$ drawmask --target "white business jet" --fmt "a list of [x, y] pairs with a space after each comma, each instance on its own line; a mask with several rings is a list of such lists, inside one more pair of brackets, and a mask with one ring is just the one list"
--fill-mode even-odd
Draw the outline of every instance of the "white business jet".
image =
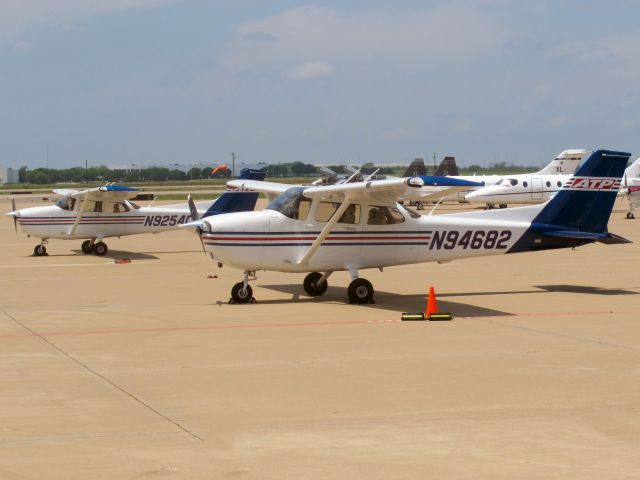
[[[108, 251], [104, 238], [146, 233], [157, 233], [178, 228], [182, 224], [193, 221], [198, 218], [225, 213], [253, 210], [259, 194], [255, 192], [239, 191], [225, 191], [215, 202], [198, 202], [200, 209], [189, 197], [189, 204], [157, 207], [140, 207], [131, 200], [143, 189], [110, 184], [102, 187], [82, 190], [57, 189], [52, 192], [62, 196], [54, 205], [34, 207], [17, 210], [13, 200], [13, 211], [6, 215], [13, 217], [16, 230], [18, 223], [26, 235], [40, 238], [41, 242], [34, 247], [34, 256], [46, 255], [46, 244], [49, 239], [86, 239], [81, 245], [82, 253], [104, 256]], [[239, 179], [249, 179], [258, 182], [264, 178], [265, 171], [244, 169]]]
[[[546, 204], [510, 209], [421, 216], [397, 203], [398, 199], [435, 198], [451, 193], [451, 188], [468, 188], [468, 182], [451, 183], [452, 177], [416, 177], [320, 187], [302, 187], [237, 180], [229, 182], [230, 186], [258, 190], [276, 198], [262, 211], [220, 215], [213, 221], [206, 219], [186, 225], [200, 228], [204, 245], [217, 262], [244, 270], [244, 279], [232, 287], [231, 295], [234, 302], [245, 303], [252, 299], [252, 289], [248, 283], [258, 269], [288, 272], [311, 272], [304, 280], [304, 290], [311, 296], [323, 295], [327, 288], [327, 278], [335, 271], [349, 271], [352, 280], [348, 288], [348, 299], [355, 304], [373, 301], [374, 289], [370, 282], [359, 277], [359, 270], [433, 261], [445, 262], [461, 258], [580, 246], [591, 242], [628, 243], [625, 239], [607, 232], [607, 224], [629, 154], [603, 150], [595, 152], [585, 161], [565, 188]], [[438, 192], [423, 186], [440, 184]]]
[[[533, 204], [545, 202], [562, 189], [563, 185], [572, 179], [572, 175], [542, 175], [533, 174], [508, 177], [494, 185], [484, 187], [467, 194], [465, 198], [472, 203], [501, 204]], [[629, 196], [630, 208], [627, 218], [633, 218], [633, 209], [639, 201], [636, 187], [640, 187], [640, 158], [625, 170], [621, 183], [620, 194]]]
[[[562, 152], [546, 166], [537, 172], [526, 174], [500, 175], [460, 176], [458, 178], [474, 181], [483, 182], [485, 186], [468, 191], [460, 192], [457, 199], [471, 203], [485, 203], [488, 209], [498, 205], [503, 209], [510, 203], [539, 203], [548, 200], [549, 196], [541, 197], [536, 193], [532, 193], [531, 189], [538, 191], [554, 189], [553, 193], [562, 186], [563, 181], [557, 176], [571, 176], [584, 157], [591, 153], [587, 150], [577, 149], [570, 149]], [[518, 196], [505, 198], [499, 196], [487, 195], [494, 186], [500, 188], [507, 185], [519, 187], [522, 191]], [[454, 200], [452, 197], [444, 200]], [[478, 195], [478, 191], [483, 192]]]

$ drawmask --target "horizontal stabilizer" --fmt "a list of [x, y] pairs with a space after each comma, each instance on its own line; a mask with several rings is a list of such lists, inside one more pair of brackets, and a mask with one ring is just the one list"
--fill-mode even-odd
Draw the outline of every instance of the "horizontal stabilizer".
[[570, 240], [584, 240], [598, 242], [608, 244], [615, 244], [632, 243], [631, 241], [615, 234], [607, 233], [599, 233], [580, 231], [549, 231], [541, 234], [542, 236], [549, 237], [560, 238]]

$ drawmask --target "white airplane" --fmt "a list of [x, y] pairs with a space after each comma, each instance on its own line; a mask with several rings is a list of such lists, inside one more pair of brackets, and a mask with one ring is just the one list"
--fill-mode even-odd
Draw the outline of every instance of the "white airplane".
[[626, 215], [627, 220], [636, 218], [633, 212], [635, 208], [640, 207], [640, 157], [638, 157], [625, 171], [620, 191], [620, 194], [627, 196], [629, 203], [629, 210]]
[[[559, 189], [563, 183], [558, 184], [558, 175], [571, 176], [584, 157], [591, 153], [587, 150], [577, 149], [570, 149], [562, 152], [546, 166], [538, 172], [527, 174], [499, 175], [459, 176], [458, 178], [485, 183], [483, 187], [461, 192], [454, 198], [448, 198], [444, 200], [457, 200], [472, 203], [485, 203], [489, 209], [497, 205], [504, 209], [508, 203], [516, 203], [504, 201], [504, 199], [491, 197], [491, 201], [477, 195], [477, 191], [489, 192], [492, 186], [513, 185], [519, 185], [530, 189], [532, 185], [541, 186], [545, 185], [547, 189], [555, 187]], [[524, 203], [537, 203], [548, 200], [548, 196], [545, 200], [540, 199]], [[527, 196], [531, 200], [531, 193]]]
[[[467, 194], [465, 198], [471, 203], [502, 204], [532, 204], [545, 202], [562, 189], [563, 185], [572, 179], [572, 175], [545, 175], [532, 174], [528, 175], [517, 175], [506, 178], [494, 185], [484, 187]], [[625, 170], [621, 184], [621, 194], [628, 194], [630, 202], [630, 211], [626, 218], [633, 218], [633, 208], [638, 202], [638, 195], [633, 192], [634, 187], [640, 187], [640, 158]]]
[[[398, 199], [435, 198], [451, 193], [451, 186], [428, 191], [423, 185], [456, 185], [451, 183], [438, 183], [451, 177], [416, 177], [320, 187], [302, 187], [237, 180], [229, 182], [230, 186], [261, 191], [276, 198], [262, 211], [220, 215], [213, 221], [206, 219], [186, 225], [199, 228], [204, 245], [216, 262], [244, 270], [244, 280], [232, 286], [231, 297], [235, 302], [246, 303], [253, 297], [249, 279], [255, 279], [256, 270], [270, 270], [286, 272], [309, 272], [304, 281], [304, 290], [311, 296], [323, 295], [327, 288], [327, 279], [334, 271], [349, 271], [352, 280], [348, 288], [348, 299], [355, 304], [373, 301], [374, 289], [370, 282], [359, 277], [359, 270], [433, 261], [445, 262], [461, 258], [571, 247], [595, 242], [628, 244], [628, 240], [607, 232], [607, 224], [628, 158], [631, 154], [602, 150], [595, 152], [584, 162], [564, 189], [546, 204], [509, 209], [421, 216], [397, 203]], [[456, 188], [466, 188], [463, 180]]]
[[[5, 215], [13, 217], [16, 230], [18, 223], [26, 235], [40, 238], [41, 242], [34, 247], [34, 256], [46, 255], [46, 244], [49, 239], [86, 239], [81, 245], [82, 253], [103, 256], [108, 252], [108, 246], [103, 242], [104, 238], [146, 233], [156, 233], [174, 229], [197, 218], [226, 213], [253, 210], [259, 194], [254, 192], [228, 190], [213, 202], [198, 202], [200, 208], [189, 198], [189, 204], [157, 207], [141, 207], [131, 201], [142, 189], [111, 184], [101, 187], [82, 190], [59, 189], [52, 192], [62, 196], [55, 205], [34, 207], [17, 210], [13, 200], [13, 211]], [[250, 179], [257, 182], [261, 181], [265, 175], [263, 171], [244, 169], [239, 179]]]

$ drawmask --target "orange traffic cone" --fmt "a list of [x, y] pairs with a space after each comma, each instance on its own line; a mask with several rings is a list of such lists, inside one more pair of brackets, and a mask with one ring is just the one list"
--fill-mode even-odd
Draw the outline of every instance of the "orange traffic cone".
[[438, 313], [438, 308], [435, 294], [434, 287], [430, 287], [429, 292], [427, 304], [425, 314], [428, 318], [431, 314]]
[[425, 318], [430, 321], [439, 320], [452, 320], [454, 316], [450, 313], [440, 313], [437, 304], [434, 288], [430, 286], [428, 300], [425, 314]]

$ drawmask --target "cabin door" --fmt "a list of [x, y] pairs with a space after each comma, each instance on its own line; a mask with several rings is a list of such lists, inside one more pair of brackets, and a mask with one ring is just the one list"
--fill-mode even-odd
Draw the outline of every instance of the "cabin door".
[[542, 200], [543, 196], [543, 186], [542, 179], [538, 178], [532, 178], [531, 185], [531, 196], [532, 200]]

